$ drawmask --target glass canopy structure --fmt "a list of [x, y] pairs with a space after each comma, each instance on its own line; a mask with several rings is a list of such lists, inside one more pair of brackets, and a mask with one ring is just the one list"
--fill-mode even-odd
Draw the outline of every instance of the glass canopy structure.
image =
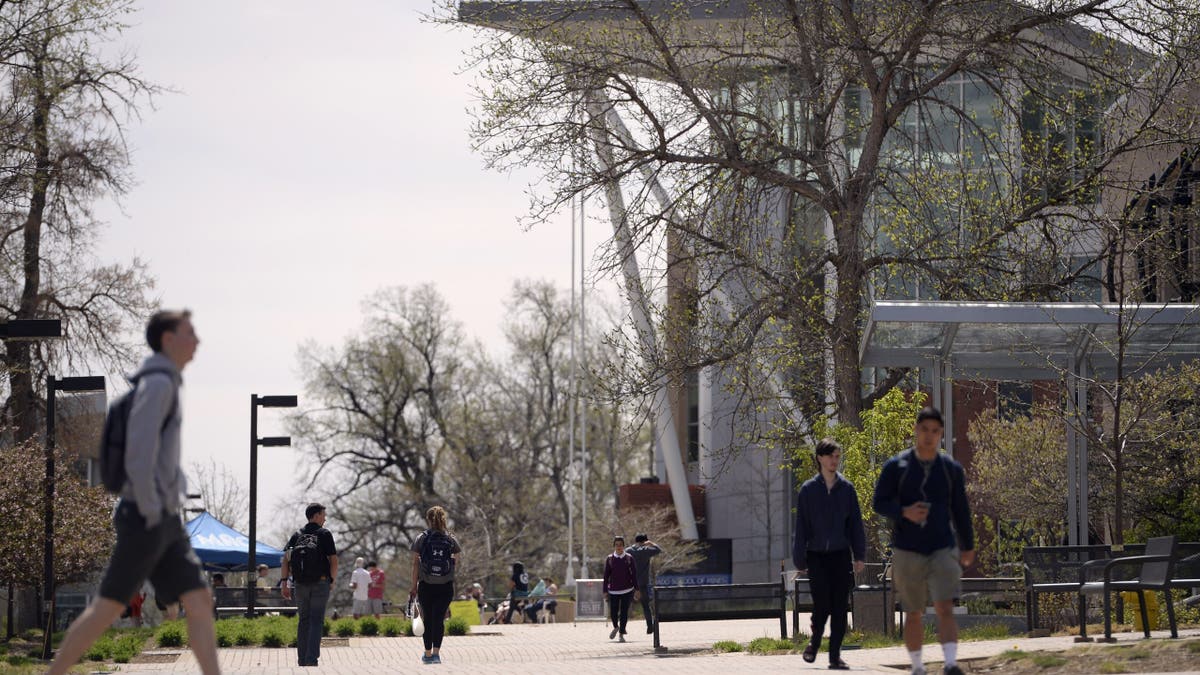
[[1087, 441], [1069, 422], [1079, 410], [1086, 410], [1088, 381], [1115, 379], [1119, 368], [1124, 377], [1200, 358], [1200, 304], [1001, 303], [997, 302], [880, 301], [872, 305], [859, 352], [862, 368], [917, 367], [932, 373], [932, 402], [944, 412], [946, 450], [953, 455], [953, 382], [956, 377], [967, 380], [1061, 380], [1071, 395], [1066, 397], [1068, 501], [1069, 544], [1087, 543]]

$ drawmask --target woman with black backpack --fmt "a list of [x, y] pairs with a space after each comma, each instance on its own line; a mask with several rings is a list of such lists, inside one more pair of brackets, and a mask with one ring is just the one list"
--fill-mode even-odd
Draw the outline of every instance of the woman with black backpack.
[[426, 513], [428, 529], [419, 536], [412, 546], [413, 555], [412, 582], [409, 599], [417, 598], [425, 628], [423, 633], [424, 647], [422, 663], [433, 664], [441, 662], [439, 653], [445, 630], [444, 621], [454, 594], [454, 572], [461, 548], [455, 537], [447, 530], [447, 512], [440, 506], [433, 506]]

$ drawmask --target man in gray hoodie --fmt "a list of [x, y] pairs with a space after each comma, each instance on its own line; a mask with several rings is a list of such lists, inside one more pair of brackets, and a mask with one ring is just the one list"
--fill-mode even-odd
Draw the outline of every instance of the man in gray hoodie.
[[180, 466], [180, 431], [182, 418], [178, 399], [182, 370], [192, 359], [199, 342], [187, 311], [163, 311], [156, 312], [147, 323], [146, 337], [153, 354], [147, 357], [140, 368], [129, 378], [135, 389], [126, 430], [125, 468], [127, 476], [113, 518], [117, 536], [113, 553], [95, 601], [72, 623], [48, 672], [52, 675], [66, 672], [119, 616], [147, 578], [155, 587], [156, 597], [170, 604], [179, 600], [187, 614], [188, 640], [202, 671], [209, 675], [218, 673], [211, 593], [179, 515], [187, 484]]

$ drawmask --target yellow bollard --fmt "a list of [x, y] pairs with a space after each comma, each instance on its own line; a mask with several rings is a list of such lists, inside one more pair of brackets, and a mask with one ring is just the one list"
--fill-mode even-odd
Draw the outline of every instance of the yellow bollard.
[[[1126, 614], [1132, 614], [1135, 631], [1144, 631], [1142, 621], [1137, 591], [1123, 591], [1121, 594], [1125, 607]], [[1147, 615], [1151, 630], [1156, 630], [1159, 626], [1159, 606], [1156, 592], [1146, 591], [1145, 595]]]

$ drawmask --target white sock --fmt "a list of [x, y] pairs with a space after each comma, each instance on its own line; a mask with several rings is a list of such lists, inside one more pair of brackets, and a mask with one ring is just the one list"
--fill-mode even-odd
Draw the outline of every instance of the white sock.
[[923, 669], [922, 656], [922, 652], [919, 648], [918, 650], [908, 652], [914, 669]]
[[948, 642], [941, 645], [944, 653], [944, 667], [950, 667], [956, 665], [957, 643], [955, 642]]

